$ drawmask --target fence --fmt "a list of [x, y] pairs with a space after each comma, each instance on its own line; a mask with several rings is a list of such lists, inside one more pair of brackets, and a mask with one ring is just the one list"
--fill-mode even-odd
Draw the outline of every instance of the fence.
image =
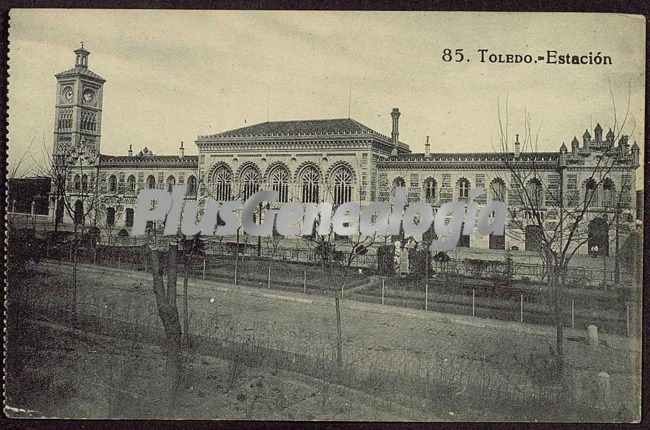
[[[280, 261], [269, 258], [244, 255], [209, 255], [193, 257], [190, 261], [188, 273], [190, 277], [234, 284], [333, 296], [339, 294], [356, 300], [463, 315], [472, 315], [509, 321], [522, 319], [528, 323], [551, 325], [556, 323], [551, 293], [546, 286], [519, 282], [506, 285], [448, 274], [428, 281], [421, 279], [387, 278], [385, 290], [381, 288], [379, 278], [341, 267], [325, 268], [314, 265]], [[629, 334], [639, 305], [626, 289], [607, 291], [596, 291], [589, 295], [577, 290], [567, 289], [563, 291], [561, 315], [565, 326], [583, 329], [590, 324], [596, 324], [601, 331], [619, 334]], [[150, 272], [149, 254], [142, 249], [135, 247], [109, 247], [100, 246], [93, 248], [78, 248], [77, 262], [82, 263]], [[49, 257], [73, 261], [73, 250], [69, 248], [56, 248], [51, 250]], [[179, 272], [184, 271], [181, 258]]]
[[[227, 320], [217, 311], [195, 309], [190, 315], [190, 338], [194, 352], [218, 356], [240, 365], [294, 371], [327, 381], [337, 383], [379, 396], [389, 393], [398, 393], [421, 405], [421, 398], [434, 402], [444, 399], [452, 399], [457, 408], [481, 406], [506, 411], [521, 420], [532, 420], [543, 411], [555, 411], [562, 418], [594, 419], [594, 394], [590, 388], [592, 383], [589, 375], [576, 373], [569, 379], [571, 386], [568, 392], [541, 377], [528, 377], [524, 369], [528, 361], [496, 364], [490, 360], [453, 355], [444, 350], [429, 354], [413, 354], [406, 348], [385, 353], [364, 348], [354, 349], [346, 344], [341, 359], [337, 356], [335, 341], [336, 335], [333, 325], [324, 325], [320, 335], [306, 342], [284, 326], [259, 320], [243, 327]], [[138, 292], [127, 291], [120, 297], [113, 296], [104, 289], [104, 293], [80, 291], [74, 319], [70, 313], [71, 304], [60, 295], [38, 291], [19, 297], [11, 297], [9, 303], [14, 316], [42, 318], [84, 330], [115, 337], [128, 337], [136, 341], [160, 344], [164, 334], [151, 296], [144, 300]], [[611, 411], [604, 411], [611, 420]], [[333, 314], [335, 310], [331, 306], [328, 311]]]
[[[349, 296], [355, 300], [462, 315], [546, 325], [553, 325], [557, 322], [554, 309], [554, 299], [551, 292], [544, 289], [511, 286], [496, 288], [492, 286], [476, 287], [474, 283], [469, 283], [463, 287], [456, 282], [424, 281], [407, 281], [396, 278], [385, 278], [355, 289]], [[593, 324], [597, 326], [600, 331], [630, 336], [635, 334], [641, 306], [639, 302], [628, 297], [616, 298], [614, 292], [591, 297], [567, 289], [562, 292], [560, 313], [564, 327], [586, 330], [587, 326]]]

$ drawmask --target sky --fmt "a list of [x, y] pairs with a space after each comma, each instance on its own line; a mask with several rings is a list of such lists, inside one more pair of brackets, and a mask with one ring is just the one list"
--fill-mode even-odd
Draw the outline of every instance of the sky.
[[[186, 153], [197, 154], [194, 142], [198, 135], [210, 134], [265, 121], [351, 117], [386, 136], [391, 133], [391, 108], [400, 108], [400, 138], [415, 152], [423, 152], [426, 136], [430, 136], [432, 152], [492, 152], [499, 138], [498, 106], [508, 100], [508, 134], [524, 133], [524, 115], [529, 114], [532, 128], [539, 131], [538, 149], [552, 151], [600, 123], [606, 131], [614, 122], [614, 110], [619, 126], [630, 106], [623, 133], [644, 148], [645, 19], [639, 16], [587, 14], [384, 12], [80, 10], [12, 9], [10, 13], [9, 95], [9, 172], [26, 150], [32, 156], [18, 169], [25, 174], [52, 148], [56, 83], [55, 74], [73, 67], [80, 41], [90, 51], [89, 68], [107, 80], [104, 86], [101, 153], [126, 155], [130, 143], [136, 153], [146, 146], [157, 154], [177, 154], [180, 140], [185, 142]], [[599, 52], [612, 57], [612, 65], [481, 64], [478, 49], [488, 49], [490, 53], [543, 55], [549, 49], [580, 55]], [[444, 62], [443, 49], [461, 49], [470, 62]], [[637, 184], [641, 189], [643, 174], [639, 168]]]

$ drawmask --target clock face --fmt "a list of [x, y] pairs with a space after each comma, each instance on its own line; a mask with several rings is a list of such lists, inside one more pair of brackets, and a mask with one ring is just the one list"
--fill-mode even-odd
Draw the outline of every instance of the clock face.
[[91, 89], [85, 89], [83, 93], [83, 98], [86, 103], [89, 103], [93, 101], [95, 96], [95, 94], [93, 90]]
[[64, 99], [64, 100], [68, 101], [68, 102], [72, 100], [73, 96], [73, 90], [71, 86], [67, 86], [63, 88], [62, 95]]

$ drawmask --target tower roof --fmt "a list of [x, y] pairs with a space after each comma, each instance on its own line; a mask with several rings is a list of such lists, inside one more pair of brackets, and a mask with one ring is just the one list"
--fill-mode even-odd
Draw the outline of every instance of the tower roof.
[[102, 83], [106, 81], [106, 80], [97, 74], [91, 71], [87, 68], [81, 67], [75, 67], [62, 72], [55, 75], [56, 78], [70, 77], [83, 76], [97, 81]]
[[583, 138], [587, 138], [587, 139], [591, 138], [591, 136], [588, 130], [587, 129], [583, 135]]
[[600, 124], [598, 122], [595, 128], [595, 132], [597, 133], [600, 132], [604, 131], [603, 130]]

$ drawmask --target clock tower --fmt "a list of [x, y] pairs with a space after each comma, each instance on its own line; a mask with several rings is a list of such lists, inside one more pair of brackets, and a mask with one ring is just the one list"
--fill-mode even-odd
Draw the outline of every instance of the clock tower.
[[74, 163], [82, 156], [85, 160], [84, 164], [98, 165], [99, 160], [103, 88], [105, 79], [88, 69], [88, 59], [90, 52], [84, 49], [83, 42], [81, 47], [73, 52], [76, 54], [75, 68], [56, 74], [57, 84], [54, 129], [54, 160], [61, 160], [68, 163]]

